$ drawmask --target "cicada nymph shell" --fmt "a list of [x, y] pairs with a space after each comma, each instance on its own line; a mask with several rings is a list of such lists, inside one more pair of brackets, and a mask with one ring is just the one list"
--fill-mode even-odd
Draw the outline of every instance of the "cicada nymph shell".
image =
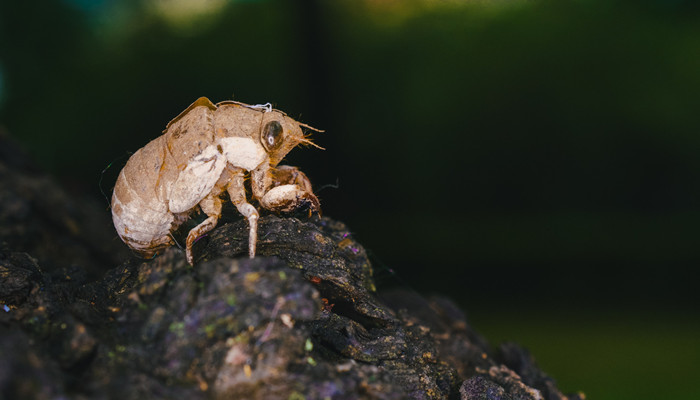
[[221, 214], [222, 206], [221, 196], [225, 191], [237, 209], [249, 222], [249, 256], [254, 257], [256, 251], [258, 211], [248, 200], [244, 183], [246, 178], [250, 179], [251, 195], [261, 207], [272, 211], [287, 212], [307, 205], [311, 211], [320, 211], [319, 201], [312, 191], [309, 179], [295, 167], [278, 165], [288, 152], [300, 143], [313, 144], [304, 133], [304, 128], [319, 131], [296, 121], [269, 105], [252, 105], [231, 101], [214, 104], [203, 96], [169, 123], [162, 134], [132, 155], [118, 176], [112, 198], [112, 216], [115, 227], [121, 239], [133, 250], [146, 257], [152, 256], [161, 249], [175, 243], [172, 234], [194, 211], [201, 210], [208, 218], [189, 231], [186, 241], [186, 252], [188, 263], [193, 264], [192, 246], [197, 239], [215, 227]]

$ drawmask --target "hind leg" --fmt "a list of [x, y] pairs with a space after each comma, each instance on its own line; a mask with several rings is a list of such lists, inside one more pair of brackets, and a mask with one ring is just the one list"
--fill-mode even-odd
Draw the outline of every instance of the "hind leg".
[[193, 265], [192, 247], [196, 240], [211, 230], [215, 227], [221, 215], [222, 206], [222, 202], [219, 196], [220, 192], [216, 195], [210, 194], [199, 203], [200, 208], [208, 217], [208, 218], [191, 230], [188, 234], [186, 242], [186, 257], [189, 264]]

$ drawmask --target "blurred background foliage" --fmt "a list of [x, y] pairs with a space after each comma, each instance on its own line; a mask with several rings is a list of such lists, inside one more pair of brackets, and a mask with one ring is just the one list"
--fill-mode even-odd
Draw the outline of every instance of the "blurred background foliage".
[[273, 104], [299, 120], [325, 130], [314, 139], [328, 150], [300, 149], [291, 153], [287, 163], [299, 166], [314, 182], [326, 215], [346, 222], [373, 255], [380, 286], [400, 285], [457, 299], [475, 326], [493, 342], [512, 339], [526, 345], [565, 391], [581, 390], [596, 399], [700, 398], [697, 377], [700, 354], [695, 270], [700, 258], [700, 6], [684, 0], [452, 1], [417, 1], [37, 0], [30, 2], [8, 0], [0, 3], [0, 125], [34, 154], [38, 163], [77, 193], [105, 200], [127, 156], [161, 133], [167, 122], [198, 97]]

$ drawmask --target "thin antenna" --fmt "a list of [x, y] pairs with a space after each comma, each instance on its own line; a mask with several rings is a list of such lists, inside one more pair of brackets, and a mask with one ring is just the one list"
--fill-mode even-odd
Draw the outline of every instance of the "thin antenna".
[[299, 123], [300, 126], [317, 132], [321, 132], [321, 133], [325, 132], [324, 130], [312, 127], [312, 126], [303, 123]]
[[298, 142], [313, 146], [314, 147], [315, 147], [322, 150], [326, 150], [326, 149], [314, 143], [310, 140], [305, 138], [295, 138]]

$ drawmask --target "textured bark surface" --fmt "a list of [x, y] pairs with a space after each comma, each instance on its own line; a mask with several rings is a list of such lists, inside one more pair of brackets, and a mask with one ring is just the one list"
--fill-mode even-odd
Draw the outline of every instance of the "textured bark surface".
[[[194, 245], [195, 267], [187, 265], [183, 250], [173, 247], [150, 261], [129, 256], [108, 223], [108, 211], [81, 199], [72, 199], [55, 182], [35, 170], [4, 138], [0, 140], [0, 280], [0, 398], [53, 399], [57, 398], [98, 399], [149, 398], [236, 399], [565, 399], [552, 380], [543, 373], [525, 350], [511, 343], [493, 349], [474, 331], [456, 305], [444, 297], [424, 298], [410, 290], [376, 291], [372, 276], [372, 268], [363, 247], [354, 240], [344, 224], [327, 218], [300, 219], [265, 216], [260, 221], [258, 258], [247, 259], [247, 223], [243, 220], [220, 226]], [[584, 398], [577, 393], [568, 399]]]

